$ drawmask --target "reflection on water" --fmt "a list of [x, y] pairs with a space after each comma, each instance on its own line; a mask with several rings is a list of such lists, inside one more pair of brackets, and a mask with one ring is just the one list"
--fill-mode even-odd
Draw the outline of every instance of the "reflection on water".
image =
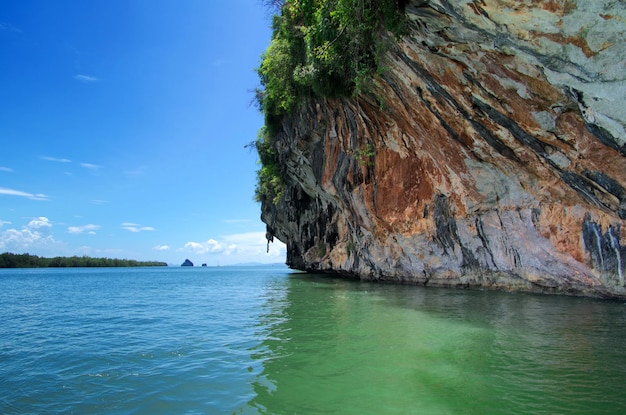
[[467, 291], [361, 283], [320, 276], [294, 274], [271, 289], [258, 327], [264, 339], [252, 357], [263, 364], [253, 384], [255, 396], [242, 411], [275, 414], [536, 414], [626, 414], [626, 398], [622, 391], [626, 381], [626, 317], [624, 304], [576, 298]]

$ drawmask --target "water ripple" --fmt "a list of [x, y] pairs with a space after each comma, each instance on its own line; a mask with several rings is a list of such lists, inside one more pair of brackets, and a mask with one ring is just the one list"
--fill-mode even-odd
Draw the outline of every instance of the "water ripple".
[[217, 269], [106, 270], [20, 270], [0, 273], [0, 414], [102, 413], [113, 414], [226, 414], [233, 413], [256, 414], [481, 414], [626, 414], [626, 401], [621, 390], [626, 381], [626, 315], [622, 304], [581, 299], [471, 292], [366, 284], [316, 276], [225, 268]]

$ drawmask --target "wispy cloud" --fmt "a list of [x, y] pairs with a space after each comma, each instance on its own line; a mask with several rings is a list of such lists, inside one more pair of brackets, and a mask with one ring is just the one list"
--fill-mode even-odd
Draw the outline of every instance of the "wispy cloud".
[[170, 246], [166, 245], [158, 245], [152, 248], [155, 250], [160, 251], [166, 251], [170, 249]]
[[[40, 156], [39, 158], [43, 160], [52, 162], [61, 163], [71, 163], [73, 161], [67, 158], [63, 158], [47, 156]], [[81, 162], [77, 164], [83, 168], [94, 172], [102, 168], [103, 166], [96, 164], [84, 162]], [[69, 172], [66, 172], [67, 175], [73, 175]]]
[[101, 228], [100, 227], [99, 225], [90, 224], [86, 224], [88, 225], [76, 226], [72, 226], [68, 227], [68, 232], [71, 234], [81, 234], [83, 233], [92, 234], [92, 235], [96, 233], [95, 231]]
[[8, 172], [10, 173], [15, 171], [13, 169], [8, 167], [0, 166], [0, 171], [4, 172]]
[[128, 176], [129, 177], [136, 177], [144, 175], [146, 171], [146, 166], [140, 166], [134, 169], [124, 171], [124, 174]]
[[5, 22], [0, 22], [0, 29], [1, 31], [5, 31], [17, 33], [22, 33], [22, 30], [9, 23]]
[[122, 228], [131, 232], [136, 233], [144, 231], [153, 231], [157, 230], [153, 227], [147, 226], [140, 226], [139, 224], [126, 222], [127, 223], [122, 223]]
[[48, 200], [48, 196], [44, 194], [35, 194], [18, 190], [8, 188], [0, 187], [0, 195], [5, 195], [23, 197], [33, 200], [38, 200], [43, 201]]
[[80, 82], [85, 83], [92, 83], [100, 81], [100, 79], [96, 77], [82, 74], [78, 74], [74, 76], [74, 79]]
[[64, 163], [69, 163], [72, 161], [66, 158], [58, 158], [46, 156], [41, 156], [40, 158], [43, 160], [55, 162]]
[[87, 169], [92, 170], [98, 170], [103, 167], [102, 166], [94, 164], [88, 163], [80, 163], [80, 166]]
[[0, 220], [0, 229], [3, 225], [7, 224], [11, 224], [11, 222], [10, 221], [6, 221]]

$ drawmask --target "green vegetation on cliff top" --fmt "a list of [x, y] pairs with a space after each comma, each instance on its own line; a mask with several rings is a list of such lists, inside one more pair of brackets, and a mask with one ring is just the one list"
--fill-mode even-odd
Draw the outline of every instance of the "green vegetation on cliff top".
[[128, 267], [151, 266], [167, 266], [167, 263], [154, 261], [140, 261], [124, 259], [100, 258], [94, 258], [86, 256], [60, 257], [46, 258], [28, 254], [16, 254], [5, 252], [0, 255], [0, 268], [37, 268], [60, 267]]
[[404, 31], [404, 0], [287, 0], [268, 2], [280, 8], [280, 13], [273, 17], [273, 35], [270, 45], [261, 58], [261, 64], [257, 70], [262, 86], [256, 93], [256, 100], [265, 117], [265, 126], [260, 132], [255, 144], [262, 166], [258, 172], [258, 182], [255, 194], [257, 200], [276, 203], [282, 196], [283, 185], [277, 158], [272, 139], [278, 131], [282, 118], [296, 110], [306, 97], [342, 97], [353, 96], [367, 89], [372, 78], [382, 67], [382, 58], [388, 47], [389, 33], [399, 37]]

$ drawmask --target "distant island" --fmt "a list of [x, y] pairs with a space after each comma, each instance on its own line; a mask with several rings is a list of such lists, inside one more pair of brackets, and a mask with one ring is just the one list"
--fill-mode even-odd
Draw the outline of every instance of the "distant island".
[[180, 265], [183, 266], [189, 266], [193, 267], [194, 266], [193, 262], [188, 259], [187, 259]]
[[102, 258], [94, 258], [86, 256], [58, 257], [48, 258], [27, 254], [16, 254], [5, 252], [0, 255], [0, 268], [38, 268], [61, 267], [136, 267], [159, 266], [167, 266], [167, 262], [149, 261], [140, 261], [124, 259]]

